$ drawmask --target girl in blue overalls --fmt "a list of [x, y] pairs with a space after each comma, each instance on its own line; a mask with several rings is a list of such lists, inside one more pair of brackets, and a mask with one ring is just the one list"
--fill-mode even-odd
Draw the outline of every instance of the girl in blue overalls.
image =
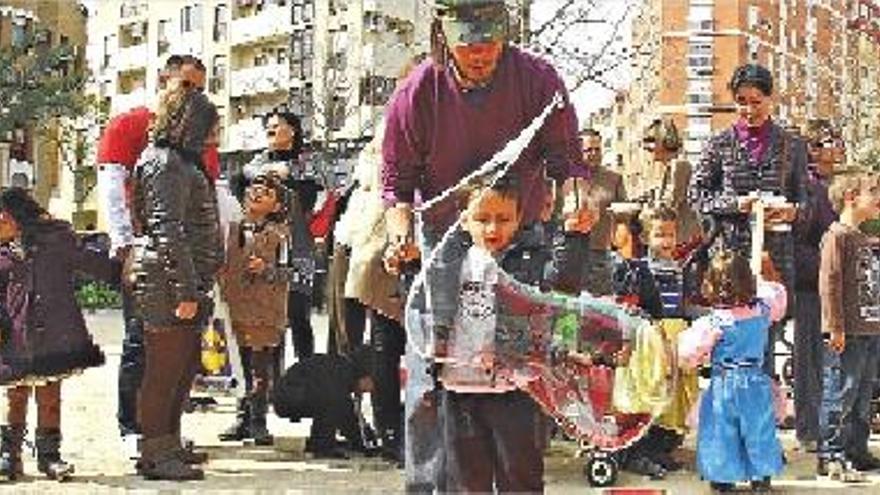
[[730, 491], [738, 481], [751, 481], [754, 491], [770, 491], [770, 478], [783, 470], [783, 453], [777, 437], [770, 378], [761, 370], [770, 325], [785, 315], [786, 293], [782, 284], [762, 281], [756, 283], [748, 262], [743, 256], [725, 251], [714, 257], [704, 278], [703, 295], [713, 308], [711, 313], [696, 320], [693, 325], [679, 336], [679, 360], [694, 364], [711, 355], [711, 381], [700, 402], [697, 450], [697, 466], [702, 478], [709, 481], [715, 491]]

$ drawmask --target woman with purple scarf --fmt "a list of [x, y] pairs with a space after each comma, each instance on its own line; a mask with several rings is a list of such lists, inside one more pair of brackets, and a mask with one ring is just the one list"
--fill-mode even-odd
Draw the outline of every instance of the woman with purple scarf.
[[[751, 231], [750, 216], [752, 203], [742, 198], [755, 193], [783, 198], [786, 202], [765, 207], [767, 231], [764, 237], [764, 247], [781, 276], [790, 298], [794, 291], [794, 239], [791, 225], [803, 222], [810, 216], [807, 199], [806, 184], [807, 151], [803, 141], [786, 130], [771, 118], [773, 99], [773, 78], [768, 68], [755, 64], [745, 64], [736, 69], [729, 85], [740, 116], [735, 123], [709, 140], [694, 171], [690, 189], [691, 203], [701, 216], [705, 225], [710, 218], [715, 220], [715, 229], [721, 229], [711, 249], [733, 249], [748, 257], [751, 252]], [[772, 354], [773, 340], [771, 336], [765, 363], [767, 374], [774, 375]]]

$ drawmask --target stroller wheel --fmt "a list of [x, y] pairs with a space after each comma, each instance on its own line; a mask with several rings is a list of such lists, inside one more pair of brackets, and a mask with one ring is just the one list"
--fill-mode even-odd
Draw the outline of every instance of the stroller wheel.
[[616, 481], [618, 473], [618, 469], [617, 464], [614, 460], [608, 453], [600, 452], [592, 452], [584, 468], [584, 473], [590, 485], [596, 487], [605, 487], [613, 485]]

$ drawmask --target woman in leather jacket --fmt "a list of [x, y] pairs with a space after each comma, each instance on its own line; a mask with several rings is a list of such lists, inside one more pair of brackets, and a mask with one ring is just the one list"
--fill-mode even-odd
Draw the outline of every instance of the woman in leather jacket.
[[215, 192], [200, 160], [202, 149], [214, 132], [218, 117], [216, 109], [204, 95], [194, 89], [182, 85], [171, 87], [162, 94], [151, 132], [151, 144], [142, 154], [135, 172], [134, 218], [140, 241], [136, 243], [132, 275], [138, 310], [145, 323], [145, 375], [140, 389], [139, 414], [143, 433], [139, 472], [149, 479], [201, 479], [203, 472], [188, 465], [205, 461], [205, 457], [182, 448], [180, 438], [180, 419], [183, 406], [197, 368], [200, 345], [199, 329], [211, 314], [211, 291], [215, 274], [223, 259]]

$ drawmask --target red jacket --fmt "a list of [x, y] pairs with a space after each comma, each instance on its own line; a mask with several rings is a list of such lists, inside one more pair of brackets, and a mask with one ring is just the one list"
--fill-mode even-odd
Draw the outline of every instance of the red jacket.
[[[115, 163], [121, 164], [129, 170], [133, 168], [142, 152], [147, 147], [149, 125], [153, 115], [147, 107], [140, 106], [115, 116], [107, 125], [102, 134], [98, 145], [97, 160], [98, 164]], [[202, 155], [202, 161], [208, 175], [213, 181], [219, 177], [220, 167], [219, 153], [216, 146], [212, 146], [205, 149]]]

